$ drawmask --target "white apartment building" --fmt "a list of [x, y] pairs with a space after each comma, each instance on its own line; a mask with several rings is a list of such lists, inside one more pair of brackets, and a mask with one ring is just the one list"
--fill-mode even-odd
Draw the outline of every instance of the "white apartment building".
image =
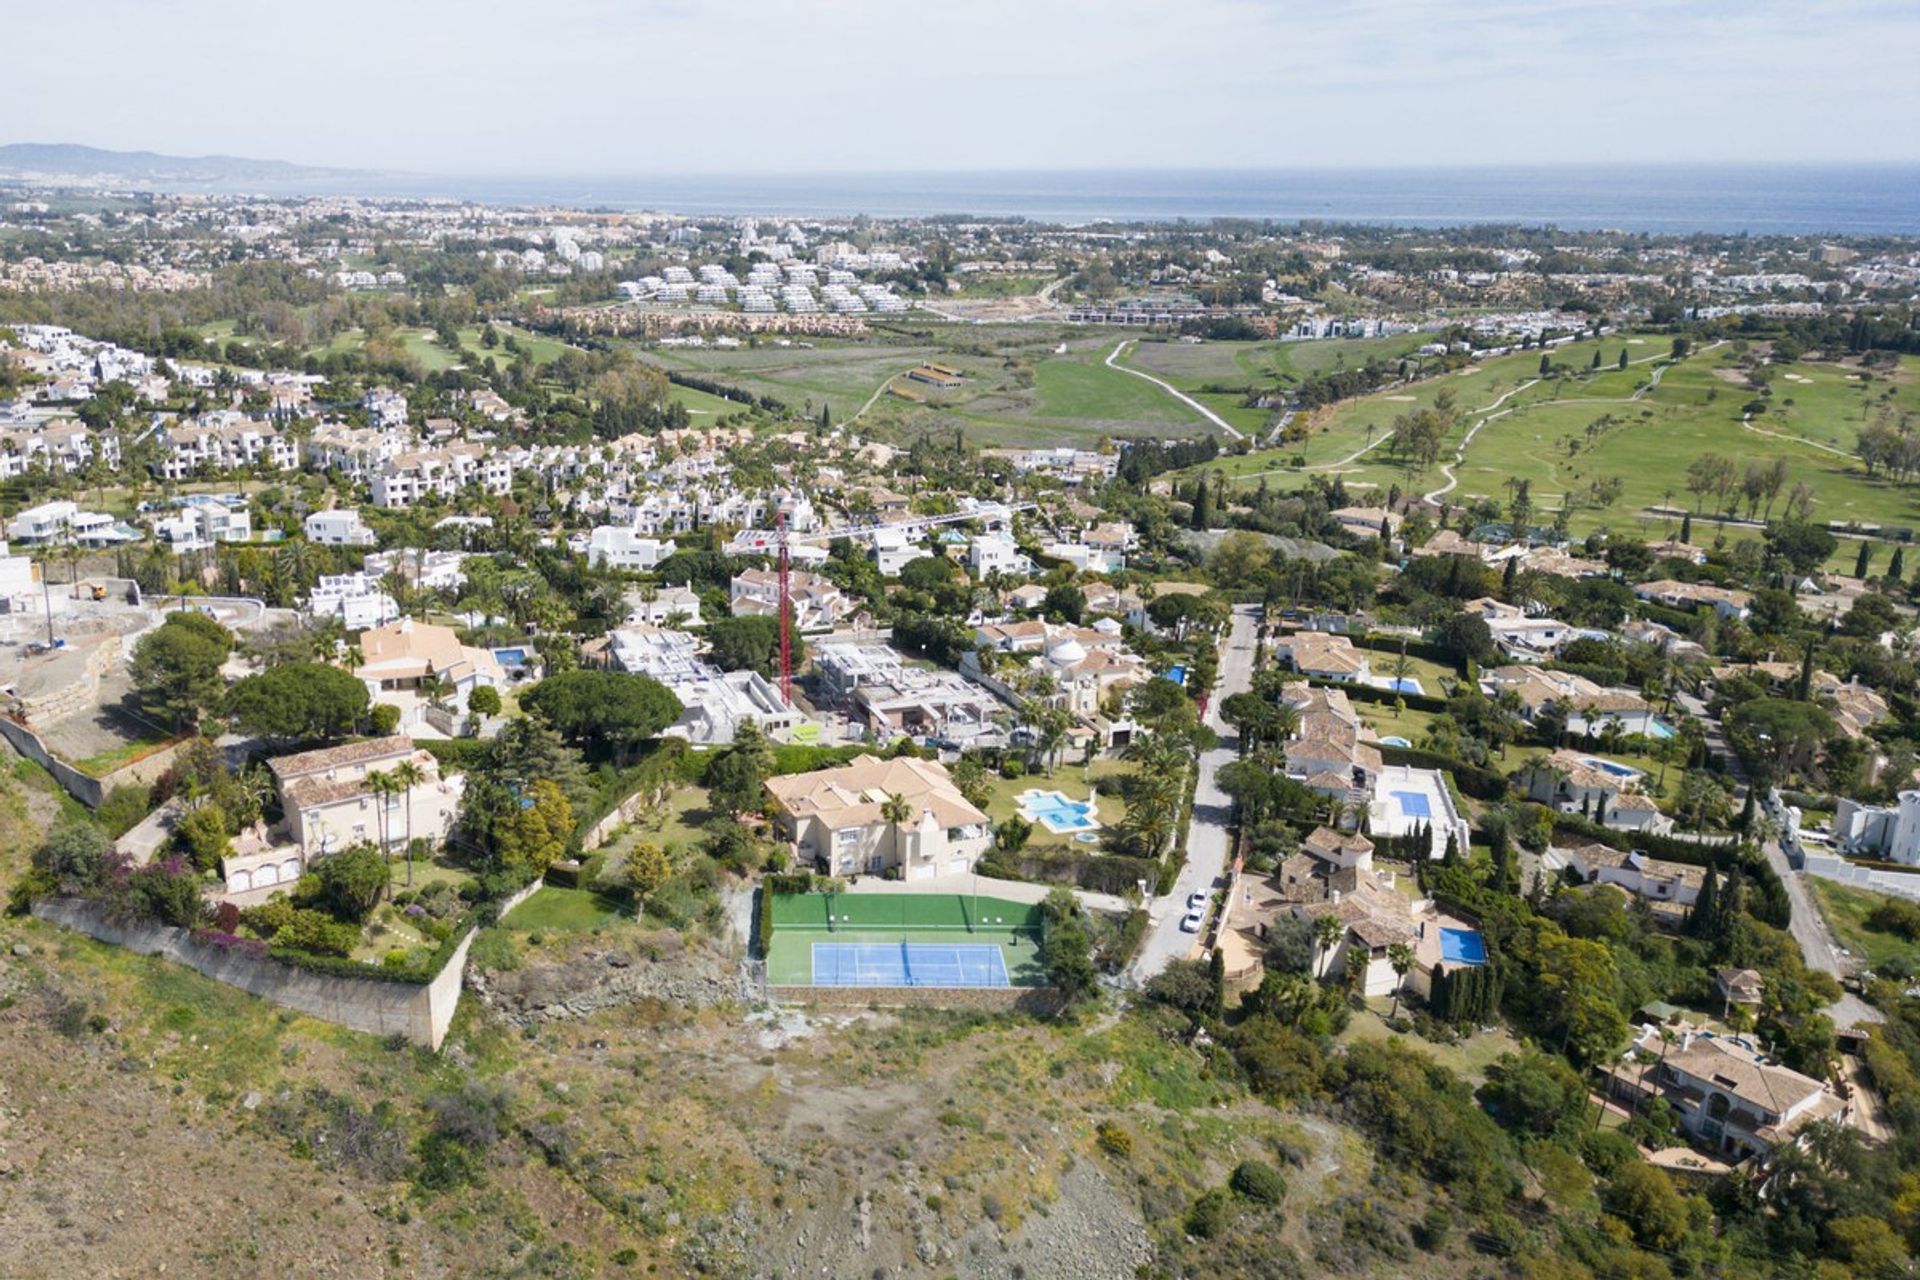
[[298, 467], [299, 449], [296, 441], [283, 435], [272, 423], [262, 420], [237, 417], [230, 421], [216, 421], [209, 419], [171, 426], [163, 435], [164, 449], [153, 468], [163, 478], [178, 480], [200, 474], [263, 466], [279, 472]]
[[398, 454], [386, 460], [372, 478], [371, 486], [374, 505], [389, 509], [407, 508], [430, 494], [449, 500], [470, 484], [498, 497], [511, 490], [512, 470], [506, 459], [475, 443], [461, 443], [437, 449]]
[[612, 526], [598, 526], [592, 532], [586, 545], [590, 565], [649, 573], [661, 562], [675, 553], [678, 548], [673, 540], [642, 536], [637, 529]]
[[154, 527], [156, 538], [178, 553], [206, 550], [218, 543], [246, 542], [252, 538], [251, 512], [243, 495], [194, 495], [182, 500], [175, 512], [156, 521]]
[[1033, 564], [1030, 558], [1021, 552], [1011, 536], [1004, 533], [989, 533], [976, 536], [969, 545], [968, 563], [975, 579], [980, 580], [993, 573], [1002, 573], [1017, 577], [1027, 577], [1033, 573]]
[[308, 613], [315, 618], [339, 617], [348, 631], [381, 626], [400, 617], [398, 606], [391, 596], [380, 590], [377, 577], [364, 572], [320, 576], [309, 598]]
[[336, 508], [313, 513], [307, 517], [303, 525], [304, 534], [308, 541], [321, 545], [344, 546], [373, 546], [378, 538], [365, 524], [359, 512], [354, 509]]

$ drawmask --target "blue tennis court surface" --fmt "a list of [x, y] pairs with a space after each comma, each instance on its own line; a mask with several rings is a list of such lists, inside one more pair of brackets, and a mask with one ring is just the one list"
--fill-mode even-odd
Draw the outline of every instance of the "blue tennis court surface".
[[1392, 795], [1397, 802], [1403, 814], [1410, 818], [1425, 819], [1431, 817], [1428, 797], [1422, 792], [1392, 791]]
[[1011, 985], [1000, 946], [989, 944], [837, 943], [812, 943], [812, 979], [815, 986], [869, 987], [1006, 987]]

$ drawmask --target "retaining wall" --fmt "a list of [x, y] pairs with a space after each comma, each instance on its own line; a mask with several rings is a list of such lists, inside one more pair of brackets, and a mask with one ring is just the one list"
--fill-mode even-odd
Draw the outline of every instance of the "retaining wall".
[[865, 1008], [874, 1007], [960, 1009], [994, 1013], [1027, 1013], [1045, 1017], [1058, 1012], [1064, 1005], [1058, 990], [1048, 988], [818, 987], [773, 985], [766, 988], [770, 1002], [826, 1008]]
[[1851, 886], [1920, 900], [1920, 872], [1913, 873], [1893, 872], [1862, 866], [1833, 855], [1806, 853], [1803, 857], [1802, 868], [1806, 873]]
[[[97, 904], [75, 899], [44, 899], [33, 904], [33, 915], [140, 954], [158, 956], [189, 967], [209, 978], [319, 1019], [376, 1035], [402, 1035], [415, 1044], [437, 1050], [446, 1036], [463, 991], [468, 953], [478, 929], [469, 930], [438, 975], [425, 985], [315, 973], [265, 957], [248, 955], [197, 942], [187, 930], [153, 923], [117, 924], [107, 920]], [[520, 904], [541, 886], [536, 880], [501, 903], [501, 914]]]
[[91, 809], [98, 809], [107, 791], [102, 780], [93, 778], [54, 756], [35, 732], [26, 726], [8, 718], [0, 717], [0, 734], [18, 754], [46, 768], [69, 794]]

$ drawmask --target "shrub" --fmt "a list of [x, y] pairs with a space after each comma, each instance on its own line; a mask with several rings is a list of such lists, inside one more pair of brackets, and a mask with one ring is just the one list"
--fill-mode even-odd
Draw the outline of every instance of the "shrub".
[[147, 816], [153, 808], [150, 787], [138, 784], [125, 784], [116, 786], [106, 794], [94, 816], [110, 837], [116, 838], [130, 830]]
[[273, 936], [274, 945], [319, 955], [350, 956], [360, 940], [360, 930], [354, 925], [338, 921], [323, 911], [308, 909], [290, 910], [288, 917]]
[[501, 698], [497, 690], [490, 686], [476, 686], [468, 695], [468, 710], [475, 715], [488, 716], [498, 715], [502, 708]]
[[222, 859], [232, 852], [226, 815], [216, 804], [206, 803], [184, 815], [175, 828], [174, 839], [178, 848], [190, 857], [195, 867], [202, 871], [213, 871]]
[[369, 712], [369, 724], [374, 736], [385, 736], [393, 734], [399, 726], [401, 715], [400, 709], [395, 705], [387, 703], [376, 703]]
[[1287, 1190], [1286, 1178], [1273, 1166], [1262, 1161], [1250, 1160], [1239, 1164], [1232, 1173], [1229, 1184], [1234, 1191], [1246, 1199], [1269, 1205], [1279, 1204], [1284, 1198]]
[[48, 878], [53, 891], [70, 895], [85, 894], [98, 886], [111, 861], [111, 846], [106, 834], [99, 825], [83, 818], [64, 819], [51, 829], [32, 857], [33, 868]]
[[1216, 1188], [1201, 1195], [1194, 1203], [1187, 1216], [1185, 1226], [1189, 1234], [1201, 1239], [1213, 1239], [1225, 1231], [1230, 1222], [1232, 1214], [1232, 1201], [1223, 1189]]
[[1123, 1159], [1131, 1155], [1133, 1148], [1133, 1140], [1131, 1134], [1123, 1128], [1109, 1121], [1101, 1121], [1096, 1128], [1096, 1141], [1101, 1149], [1111, 1155]]

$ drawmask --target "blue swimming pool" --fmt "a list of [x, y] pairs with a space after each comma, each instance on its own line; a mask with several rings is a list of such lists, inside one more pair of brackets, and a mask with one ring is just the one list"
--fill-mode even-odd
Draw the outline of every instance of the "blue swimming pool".
[[1394, 791], [1390, 793], [1406, 817], [1420, 819], [1426, 819], [1432, 817], [1428, 797], [1422, 792]]
[[1677, 731], [1671, 726], [1658, 719], [1651, 721], [1648, 736], [1658, 739], [1670, 739], [1675, 737]]
[[1419, 681], [1411, 678], [1388, 678], [1383, 686], [1392, 691], [1404, 694], [1423, 695], [1424, 691]]
[[1486, 964], [1487, 958], [1483, 937], [1477, 932], [1442, 927], [1439, 931], [1442, 960], [1448, 963], [1476, 966]]
[[517, 647], [496, 649], [492, 650], [493, 656], [504, 668], [520, 667], [526, 665], [526, 649]]
[[1379, 740], [1382, 745], [1404, 748], [1409, 748], [1413, 744], [1407, 739], [1398, 735], [1384, 737]]
[[1065, 834], [1095, 830], [1101, 826], [1091, 802], [1073, 801], [1059, 791], [1036, 791], [1025, 792], [1016, 799], [1022, 814], [1028, 821], [1037, 822], [1054, 834]]
[[1177, 685], [1184, 686], [1186, 678], [1186, 666], [1177, 664], [1170, 667], [1165, 674], [1165, 678]]
[[1616, 777], [1629, 779], [1639, 777], [1641, 771], [1606, 759], [1594, 757], [1584, 757], [1581, 762]]

